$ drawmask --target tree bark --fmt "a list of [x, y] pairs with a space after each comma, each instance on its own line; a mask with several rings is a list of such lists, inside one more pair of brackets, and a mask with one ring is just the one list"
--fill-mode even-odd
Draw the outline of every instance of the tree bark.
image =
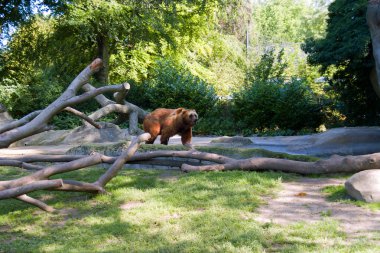
[[11, 122], [11, 126], [16, 128], [9, 129], [9, 125], [2, 127], [3, 131], [0, 135], [0, 148], [9, 147], [10, 144], [24, 138], [50, 129], [48, 124], [52, 117], [65, 108], [87, 100], [106, 92], [119, 92], [129, 88], [129, 85], [124, 84], [120, 85], [114, 85], [102, 87], [95, 89], [96, 88], [77, 96], [75, 95], [81, 87], [86, 84], [91, 75], [97, 71], [102, 67], [102, 62], [100, 59], [96, 59], [79, 74], [72, 82], [63, 94], [57, 99], [43, 110], [42, 111], [29, 114], [19, 121]]
[[96, 128], [99, 129], [102, 127], [98, 124], [92, 119], [83, 113], [75, 109], [70, 107], [66, 107], [64, 110], [69, 112], [81, 118]]
[[42, 169], [29, 175], [17, 179], [6, 181], [0, 181], [0, 199], [16, 198], [27, 203], [32, 204], [46, 211], [53, 211], [53, 208], [38, 200], [31, 198], [25, 194], [38, 190], [80, 191], [82, 192], [101, 193], [105, 192], [104, 186], [114, 177], [115, 177], [124, 165], [134, 154], [141, 144], [150, 138], [150, 134], [146, 133], [134, 139], [126, 151], [121, 154], [113, 163], [112, 165], [96, 182], [92, 183], [82, 182], [73, 180], [51, 179], [49, 177], [59, 174], [95, 165], [103, 162], [103, 156], [97, 153], [67, 162], [66, 163], [53, 165]]
[[[144, 118], [147, 114], [147, 112], [137, 106], [126, 101], [123, 98], [129, 89], [125, 88], [127, 89], [118, 92], [114, 94], [115, 99], [119, 102], [117, 103], [107, 98], [103, 95], [99, 95], [95, 98], [98, 103], [103, 107], [98, 110], [89, 116], [89, 117], [96, 120], [112, 112], [117, 112], [121, 114], [119, 118], [117, 123], [121, 124], [120, 119], [125, 119], [128, 115], [129, 121], [129, 133], [133, 135], [136, 134], [140, 134], [144, 131], [138, 128], [138, 123], [143, 123]], [[89, 84], [85, 84], [82, 88], [86, 91], [90, 91], [96, 89]], [[127, 87], [129, 87], [128, 83], [123, 84]]]
[[264, 171], [269, 170], [295, 173], [305, 175], [332, 174], [330, 173], [355, 173], [360, 171], [379, 168], [380, 164], [380, 153], [375, 153], [375, 154], [356, 156], [339, 156], [335, 155], [328, 159], [315, 162], [306, 162], [283, 159], [267, 158], [254, 158], [234, 161], [222, 164], [199, 166], [193, 166], [185, 164], [182, 165], [181, 170], [185, 172], [196, 171], [220, 171], [235, 170], [258, 171]]
[[107, 36], [101, 35], [103, 34], [98, 34], [97, 39], [97, 44], [98, 56], [103, 62], [103, 68], [96, 73], [95, 76], [98, 82], [99, 82], [103, 85], [108, 84], [109, 80], [109, 60], [110, 56], [109, 47], [109, 42]]
[[368, 24], [371, 37], [373, 51], [373, 55], [375, 62], [375, 71], [370, 74], [370, 79], [374, 89], [378, 97], [380, 97], [380, 82], [379, 84], [380, 78], [380, 7], [379, 9], [380, 4], [380, 0], [369, 0], [367, 6], [367, 11], [366, 15], [367, 23]]

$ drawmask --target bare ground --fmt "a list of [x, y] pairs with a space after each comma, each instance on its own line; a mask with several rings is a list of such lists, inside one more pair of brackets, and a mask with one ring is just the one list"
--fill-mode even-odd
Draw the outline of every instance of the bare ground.
[[345, 179], [317, 178], [303, 178], [299, 180], [291, 182], [284, 182], [282, 189], [278, 194], [276, 198], [271, 199], [267, 199], [267, 205], [264, 205], [259, 208], [256, 220], [266, 223], [268, 222], [285, 225], [293, 224], [299, 222], [314, 223], [322, 220], [327, 217], [331, 218], [339, 222], [341, 230], [348, 234], [348, 238], [356, 238], [363, 237], [372, 238], [380, 236], [380, 211], [372, 211], [364, 208], [349, 204], [327, 201], [322, 190], [327, 186], [344, 184]]

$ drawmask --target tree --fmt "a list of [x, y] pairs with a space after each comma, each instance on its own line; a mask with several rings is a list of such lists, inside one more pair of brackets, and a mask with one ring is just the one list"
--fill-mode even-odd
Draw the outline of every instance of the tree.
[[303, 49], [308, 55], [308, 63], [321, 66], [321, 73], [329, 77], [329, 82], [332, 89], [339, 95], [339, 100], [343, 103], [338, 108], [347, 117], [346, 124], [374, 124], [378, 123], [378, 114], [380, 111], [380, 101], [373, 89], [370, 76], [374, 65], [369, 33], [366, 18], [367, 1], [335, 0], [329, 7], [329, 16], [325, 38], [315, 39], [309, 39], [303, 44]]
[[96, 56], [102, 59], [104, 63], [104, 67], [98, 74], [98, 80], [102, 83], [108, 83], [109, 68], [110, 60], [113, 55], [123, 54], [127, 57], [142, 44], [146, 48], [152, 46], [154, 52], [159, 53], [163, 45], [171, 47], [176, 47], [191, 37], [197, 38], [198, 28], [206, 22], [206, 13], [209, 8], [215, 4], [215, 1], [208, 2], [204, 1], [118, 1], [95, 1], [91, 0], [81, 1], [73, 1], [68, 6], [67, 10], [60, 16], [57, 31], [63, 37], [76, 37], [80, 42], [88, 45], [93, 51]]
[[67, 1], [65, 0], [44, 0], [40, 1], [32, 0], [5, 0], [0, 2], [0, 39], [9, 32], [11, 27], [16, 27], [22, 23], [26, 21], [37, 12], [40, 12], [48, 9], [53, 12], [58, 13], [63, 9]]
[[[179, 55], [183, 56], [187, 50], [193, 47], [193, 42], [207, 30], [214, 25], [212, 16], [206, 15], [216, 8], [218, 1], [153, 1], [69, 1], [58, 15], [49, 16], [43, 15], [35, 15], [16, 30], [6, 47], [0, 53], [0, 85], [7, 87], [0, 90], [5, 103], [13, 115], [18, 117], [47, 105], [66, 88], [65, 84], [70, 81], [71, 77], [90, 61], [98, 56], [103, 59], [104, 67], [97, 76], [100, 83], [119, 83], [129, 79], [139, 82], [146, 78], [156, 60], [165, 56], [174, 57]], [[32, 95], [36, 93], [44, 94], [38, 98]], [[84, 108], [89, 112], [92, 108]]]
[[294, 43], [298, 43], [302, 42], [307, 38], [318, 38], [324, 35], [325, 21], [325, 10], [324, 6], [317, 6], [320, 5], [319, 1], [308, 1], [300, 0], [296, 1], [292, 0], [275, 0], [273, 1], [268, 1], [253, 8], [253, 30], [257, 43], [266, 44], [271, 44], [275, 43], [279, 44]]

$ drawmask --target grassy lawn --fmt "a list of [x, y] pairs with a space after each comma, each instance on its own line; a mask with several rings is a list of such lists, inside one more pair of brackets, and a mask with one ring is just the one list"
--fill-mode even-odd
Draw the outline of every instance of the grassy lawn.
[[[16, 200], [0, 200], [0, 252], [380, 252], [380, 247], [369, 244], [364, 239], [347, 242], [347, 235], [339, 229], [339, 224], [328, 217], [315, 225], [300, 223], [289, 226], [282, 226], [271, 223], [263, 224], [255, 221], [258, 207], [264, 203], [263, 197], [273, 197], [280, 188], [282, 180], [290, 180], [296, 177], [288, 174], [269, 172], [262, 173], [250, 172], [217, 172], [201, 173], [197, 172], [185, 174], [174, 170], [124, 170], [107, 185], [108, 194], [95, 196], [84, 193], [52, 192], [38, 192], [30, 195], [39, 198], [58, 209], [59, 213], [46, 213], [34, 207]], [[67, 173], [64, 177], [92, 182], [105, 170], [100, 167], [93, 167], [84, 170]], [[27, 173], [21, 169], [0, 167], [1, 180], [11, 179]]]

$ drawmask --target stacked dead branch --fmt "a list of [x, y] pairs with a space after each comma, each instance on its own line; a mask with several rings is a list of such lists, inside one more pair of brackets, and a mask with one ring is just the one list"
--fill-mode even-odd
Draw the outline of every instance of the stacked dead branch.
[[[81, 118], [86, 122], [94, 127], [98, 129], [102, 127], [95, 121], [111, 112], [118, 112], [122, 114], [122, 117], [129, 116], [131, 132], [139, 132], [137, 125], [139, 121], [141, 122], [145, 116], [145, 111], [138, 107], [123, 100], [131, 87], [127, 82], [119, 85], [111, 85], [98, 88], [94, 88], [89, 82], [90, 77], [102, 67], [102, 60], [96, 59], [77, 76], [59, 98], [58, 98], [43, 110], [35, 111], [18, 120], [13, 120], [7, 112], [5, 107], [0, 103], [0, 111], [1, 117], [3, 123], [0, 127], [0, 148], [7, 148], [13, 143], [24, 138], [52, 129], [49, 123], [53, 117], [62, 111], [67, 111]], [[104, 192], [104, 186], [114, 177], [124, 164], [134, 153], [142, 142], [149, 138], [149, 134], [142, 134], [132, 142], [128, 149], [118, 157], [114, 159], [111, 167], [94, 183], [81, 182], [70, 180], [55, 179], [51, 181], [50, 176], [62, 173], [83, 168], [104, 162], [107, 158], [99, 154], [94, 154], [89, 156], [72, 159], [63, 158], [66, 163], [58, 164], [44, 168], [38, 165], [12, 158], [3, 158], [1, 164], [7, 166], [21, 167], [38, 171], [27, 176], [13, 180], [7, 181], [0, 181], [0, 199], [13, 198], [35, 205], [46, 211], [52, 211], [53, 208], [38, 200], [32, 198], [26, 194], [33, 191], [40, 190], [80, 191], [93, 192]], [[88, 116], [70, 106], [89, 100], [94, 97], [101, 105], [107, 107], [101, 109], [93, 115]], [[113, 92], [116, 102], [107, 99], [102, 93]], [[53, 157], [45, 157], [46, 161], [54, 161]], [[84, 89], [84, 93], [77, 95], [80, 89]]]
[[[65, 163], [57, 164], [44, 168], [27, 165], [29, 163], [20, 161], [24, 168], [35, 169], [40, 169], [29, 175], [17, 179], [6, 181], [0, 181], [0, 199], [16, 198], [17, 199], [36, 206], [48, 212], [54, 211], [54, 209], [43, 202], [27, 195], [28, 193], [39, 190], [73, 191], [97, 193], [104, 193], [105, 191], [104, 187], [112, 178], [116, 176], [118, 172], [133, 155], [136, 151], [141, 143], [149, 139], [150, 135], [147, 132], [134, 139], [130, 145], [119, 157], [112, 159], [113, 161], [112, 166], [96, 181], [91, 183], [72, 180], [56, 179], [50, 179], [50, 177], [67, 172], [72, 171], [102, 163], [108, 159], [100, 154], [96, 153], [76, 159], [68, 158], [70, 159], [65, 158], [62, 160], [72, 160]], [[1, 164], [14, 166], [17, 164], [10, 164], [18, 160], [2, 160]], [[55, 160], [47, 156], [41, 159], [31, 158], [33, 160]]]
[[[88, 83], [90, 77], [102, 67], [102, 60], [96, 59], [79, 74], [62, 94], [61, 96], [43, 110], [32, 112], [21, 119], [8, 122], [0, 126], [0, 148], [5, 148], [17, 141], [30, 136], [52, 129], [52, 126], [48, 125], [52, 118], [60, 112], [64, 110], [76, 115], [95, 127], [101, 128], [95, 121], [109, 113], [114, 112], [118, 112], [124, 115], [129, 115], [130, 122], [130, 131], [134, 133], [141, 132], [138, 129], [137, 124], [142, 121], [146, 114], [145, 111], [138, 107], [125, 101], [124, 99], [130, 88], [130, 84], [126, 83], [115, 85], [111, 85], [95, 88]], [[88, 100], [94, 97], [103, 106], [110, 105], [114, 105], [114, 108], [104, 108], [100, 109], [101, 113], [96, 113], [97, 117], [92, 116], [88, 116], [70, 107]], [[102, 93], [112, 92], [119, 103], [109, 100]], [[86, 90], [83, 94], [77, 95], [80, 89]], [[0, 112], [6, 113], [3, 107]]]
[[[46, 211], [54, 211], [53, 208], [38, 200], [30, 197], [27, 194], [33, 191], [42, 190], [75, 191], [96, 193], [104, 193], [106, 184], [123, 168], [125, 163], [175, 166], [181, 166], [182, 172], [201, 171], [224, 171], [233, 170], [256, 171], [278, 171], [301, 174], [305, 175], [349, 172], [351, 173], [369, 169], [379, 168], [380, 164], [380, 153], [357, 156], [332, 156], [331, 158], [314, 162], [307, 162], [282, 159], [268, 158], [252, 158], [239, 160], [212, 153], [200, 152], [195, 150], [185, 151], [157, 151], [135, 154], [140, 144], [149, 138], [149, 134], [145, 133], [134, 139], [129, 147], [119, 157], [112, 157], [103, 155], [96, 153], [89, 155], [32, 155], [14, 156], [11, 160], [7, 157], [0, 157], [0, 166], [13, 166], [36, 171], [28, 176], [8, 181], [0, 181], [0, 199], [15, 198], [36, 206]], [[91, 183], [71, 180], [55, 179], [50, 179], [51, 176], [95, 165], [102, 163], [111, 164], [110, 168], [95, 182]], [[45, 168], [32, 164], [35, 162], [63, 162]], [[187, 159], [183, 161], [177, 160], [173, 163], [160, 159], [164, 157], [181, 158]], [[190, 158], [192, 161], [193, 165], [187, 164]], [[212, 163], [208, 165], [200, 165], [205, 162]], [[200, 161], [195, 163], [194, 160]]]

